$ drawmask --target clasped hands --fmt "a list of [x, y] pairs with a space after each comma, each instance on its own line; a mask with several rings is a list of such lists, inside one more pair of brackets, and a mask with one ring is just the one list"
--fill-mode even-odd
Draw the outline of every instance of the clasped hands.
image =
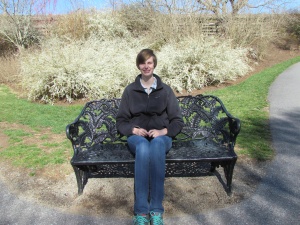
[[140, 128], [134, 127], [133, 130], [133, 134], [140, 136], [146, 137], [150, 137], [155, 138], [159, 136], [162, 136], [167, 134], [167, 129], [165, 128], [160, 130], [154, 129], [148, 131], [142, 128]]

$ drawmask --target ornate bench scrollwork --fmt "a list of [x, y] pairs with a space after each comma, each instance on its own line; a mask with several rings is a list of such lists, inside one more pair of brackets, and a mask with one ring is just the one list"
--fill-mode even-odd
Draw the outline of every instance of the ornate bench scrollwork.
[[[166, 177], [192, 177], [208, 175], [212, 175], [216, 168], [220, 166], [224, 168], [227, 192], [231, 194], [231, 188], [233, 172], [237, 157], [234, 151], [235, 142], [240, 130], [240, 120], [234, 117], [228, 112], [220, 99], [214, 96], [208, 95], [199, 95], [195, 96], [186, 96], [178, 97], [185, 125], [181, 132], [175, 138], [172, 148], [168, 154], [166, 160]], [[82, 194], [84, 187], [87, 183], [89, 178], [126, 177], [134, 177], [134, 156], [127, 150], [126, 137], [121, 136], [118, 132], [115, 125], [120, 99], [102, 99], [87, 103], [75, 121], [66, 127], [66, 134], [72, 144], [74, 152], [71, 162], [76, 176], [78, 187], [78, 193]]]

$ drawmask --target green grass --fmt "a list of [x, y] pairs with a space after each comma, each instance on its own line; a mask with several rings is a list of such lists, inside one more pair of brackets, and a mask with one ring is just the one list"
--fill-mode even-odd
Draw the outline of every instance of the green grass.
[[207, 92], [204, 94], [212, 94], [218, 96], [223, 102], [230, 113], [241, 120], [242, 128], [237, 140], [238, 147], [240, 148], [239, 154], [246, 154], [253, 158], [260, 160], [266, 160], [270, 159], [274, 156], [274, 152], [271, 147], [271, 136], [269, 128], [269, 105], [267, 98], [270, 86], [277, 76], [292, 65], [300, 61], [300, 56], [276, 65], [250, 77], [242, 83], [211, 92]]
[[[35, 103], [30, 102], [24, 99], [20, 99], [10, 92], [6, 86], [0, 85], [0, 122], [16, 123], [26, 125], [34, 131], [30, 132], [20, 129], [7, 129], [3, 131], [9, 138], [9, 146], [5, 148], [0, 148], [0, 159], [8, 160], [17, 166], [36, 169], [44, 167], [48, 165], [59, 164], [66, 162], [72, 151], [70, 142], [66, 139], [62, 143], [51, 142], [50, 138], [51, 134], [44, 134], [39, 137], [37, 143], [29, 144], [25, 140], [32, 137], [33, 133], [38, 133], [45, 128], [51, 128], [52, 132], [66, 137], [64, 133], [66, 125], [74, 120], [78, 115], [83, 107], [82, 105], [72, 106], [54, 106]], [[238, 154], [246, 154], [253, 158], [260, 160], [267, 160], [272, 158], [274, 154], [270, 144], [270, 134], [268, 116], [268, 106], [267, 97], [270, 86], [277, 76], [290, 66], [295, 63], [300, 61], [300, 56], [267, 69], [262, 72], [252, 76], [240, 84], [228, 87], [211, 92], [204, 93], [218, 96], [224, 103], [229, 112], [233, 115], [241, 119], [242, 124], [242, 128], [237, 140]], [[30, 176], [36, 174], [31, 171]]]
[[[25, 99], [20, 99], [10, 92], [8, 87], [0, 84], [0, 122], [15, 123], [28, 126], [29, 128], [33, 129], [33, 132], [37, 133], [45, 128], [51, 128], [52, 133], [64, 135], [66, 125], [74, 120], [78, 115], [82, 109], [82, 105], [72, 106], [56, 106], [41, 104], [30, 102]], [[34, 144], [28, 144], [24, 143], [25, 139], [33, 135], [32, 133], [19, 129], [12, 129], [14, 128], [2, 131], [9, 137], [9, 147], [5, 148], [0, 146], [0, 160], [7, 160], [11, 161], [13, 165], [25, 168], [39, 169], [52, 164], [61, 164], [67, 161], [69, 154], [70, 156], [71, 146], [67, 140], [61, 143], [51, 143], [48, 141], [49, 135], [42, 135], [39, 139], [41, 146]]]
[[49, 142], [41, 143], [42, 148], [37, 145], [39, 144], [31, 144], [25, 143], [26, 138], [31, 138], [34, 134], [30, 132], [19, 129], [7, 129], [3, 131], [9, 138], [9, 147], [6, 148], [0, 151], [0, 155], [1, 159], [6, 159], [12, 162], [13, 165], [18, 166], [25, 167], [23, 168], [39, 169], [52, 164], [61, 164], [67, 161], [67, 153], [70, 153], [67, 150], [70, 146], [68, 141], [66, 140], [61, 143], [57, 142]]
[[21, 142], [23, 139], [23, 137], [29, 136], [33, 135], [32, 134], [23, 130], [19, 129], [16, 130], [12, 129], [7, 129], [9, 130], [4, 130], [4, 134], [5, 134], [11, 138], [9, 140], [10, 144], [13, 144]]
[[73, 121], [77, 117], [81, 110], [83, 106], [57, 106], [47, 105], [35, 103], [30, 102], [25, 99], [19, 99], [7, 89], [9, 88], [3, 85], [0, 85], [0, 107], [1, 111], [0, 116], [0, 122], [4, 122], [15, 123], [26, 125], [34, 129], [41, 129], [46, 127], [50, 127], [54, 133], [60, 133], [64, 131], [67, 124]]
[[35, 144], [31, 145], [21, 143], [23, 144], [13, 145], [12, 145], [0, 152], [0, 156], [4, 159], [7, 159], [11, 161], [13, 165], [22, 167], [27, 168], [39, 169], [51, 164], [61, 164], [67, 161], [65, 155], [65, 150], [60, 148], [52, 150], [50, 153], [46, 153], [40, 148], [36, 145]]

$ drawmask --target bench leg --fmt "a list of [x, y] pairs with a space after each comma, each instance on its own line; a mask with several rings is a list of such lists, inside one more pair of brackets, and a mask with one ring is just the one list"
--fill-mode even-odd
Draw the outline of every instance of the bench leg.
[[73, 166], [73, 167], [76, 177], [78, 189], [78, 195], [81, 195], [83, 192], [84, 186], [86, 185], [88, 178], [87, 176], [87, 172], [79, 168], [80, 167]]
[[232, 191], [232, 184], [233, 172], [236, 161], [236, 159], [232, 161], [231, 161], [227, 164], [223, 166], [225, 175], [227, 182], [227, 190], [230, 195]]
[[218, 168], [218, 166], [216, 163], [212, 162], [211, 162], [210, 172], [215, 172], [217, 166]]

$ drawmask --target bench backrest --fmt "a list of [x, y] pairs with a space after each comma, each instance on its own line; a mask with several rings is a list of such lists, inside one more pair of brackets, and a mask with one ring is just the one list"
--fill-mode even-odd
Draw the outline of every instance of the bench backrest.
[[[238, 119], [231, 116], [227, 111], [220, 99], [214, 96], [196, 95], [198, 96], [183, 96], [177, 98], [182, 110], [182, 115], [186, 126], [182, 129], [181, 133], [177, 135], [176, 140], [203, 139], [208, 139], [219, 144], [230, 144], [233, 140], [235, 141], [236, 136], [239, 131], [239, 126], [237, 133], [231, 131], [233, 126], [234, 128]], [[121, 142], [126, 141], [126, 137], [119, 136], [115, 126], [116, 120], [115, 120], [120, 103], [120, 99], [102, 99], [86, 103], [86, 104], [81, 113], [74, 122], [79, 124], [78, 134], [81, 146], [90, 146], [96, 143], [102, 143]]]

